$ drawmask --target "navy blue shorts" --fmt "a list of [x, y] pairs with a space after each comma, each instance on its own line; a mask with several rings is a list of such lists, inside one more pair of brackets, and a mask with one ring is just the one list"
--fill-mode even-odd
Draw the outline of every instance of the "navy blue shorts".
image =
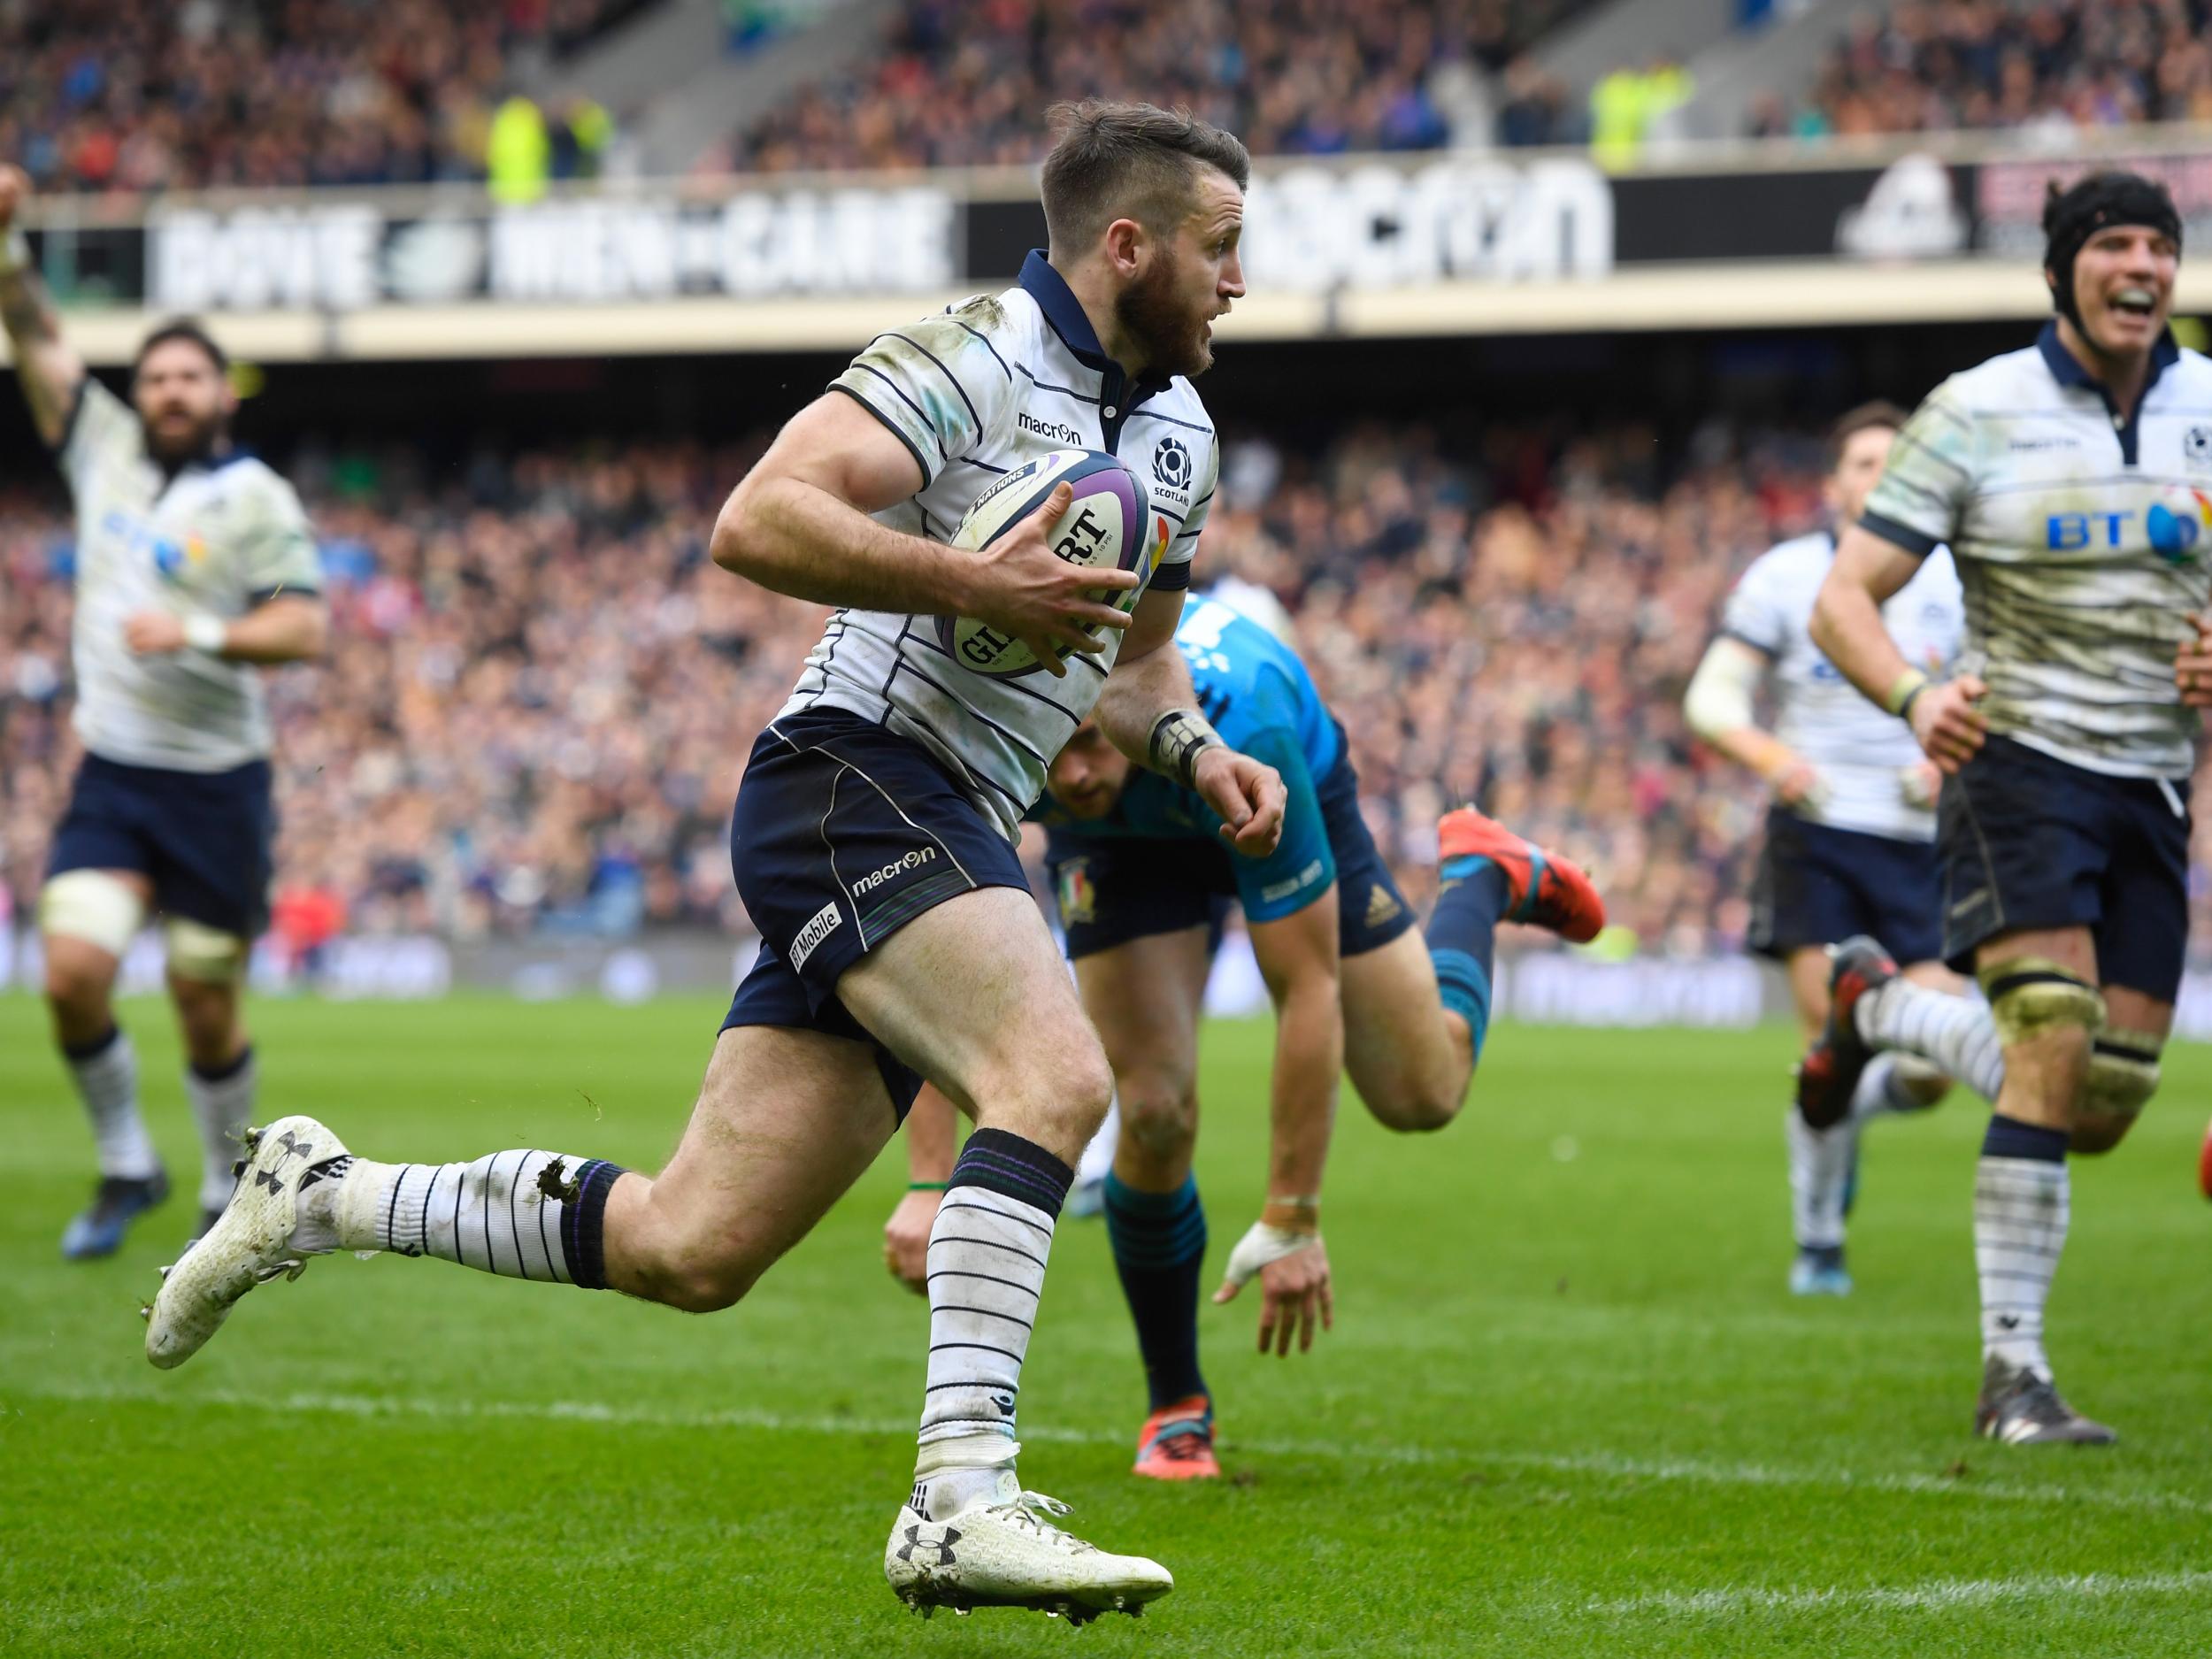
[[1801, 949], [1828, 946], [1860, 933], [1875, 937], [1901, 964], [1936, 960], [1941, 951], [1939, 860], [1934, 845], [1814, 823], [1777, 806], [1769, 811], [1763, 852], [1755, 881], [1750, 946], [1756, 953], [1781, 960]]
[[849, 712], [807, 710], [772, 723], [757, 742], [741, 782], [732, 825], [732, 858], [738, 892], [764, 941], [755, 964], [739, 987], [722, 1027], [767, 1025], [816, 1031], [870, 1044], [902, 1119], [923, 1079], [864, 1030], [835, 995], [836, 981], [863, 956], [924, 911], [960, 894], [987, 886], [1028, 888], [1016, 852], [940, 764], [918, 744]]
[[244, 939], [256, 937], [266, 925], [275, 822], [269, 764], [261, 760], [211, 774], [125, 764], [87, 753], [77, 773], [67, 811], [53, 839], [48, 878], [78, 869], [138, 872], [151, 881], [156, 909]]
[[1944, 881], [1945, 954], [1954, 969], [1970, 972], [1977, 948], [2000, 934], [2018, 930], [2087, 926], [2094, 941], [2100, 982], [2139, 991], [2162, 1002], [2174, 1002], [2184, 970], [2187, 926], [2188, 785], [2109, 776], [2079, 768], [1998, 734], [1942, 790], [1939, 811]]
[[[1210, 926], [1210, 949], [1217, 944], [1222, 923], [1237, 894], [1234, 853], [1218, 841], [1095, 835], [1055, 826], [1049, 833], [1046, 855], [1071, 960], [1099, 953], [1138, 939]], [[1414, 918], [1359, 812], [1357, 776], [1343, 749], [1316, 792], [1336, 870], [1340, 956], [1354, 956], [1379, 949], [1414, 926]]]

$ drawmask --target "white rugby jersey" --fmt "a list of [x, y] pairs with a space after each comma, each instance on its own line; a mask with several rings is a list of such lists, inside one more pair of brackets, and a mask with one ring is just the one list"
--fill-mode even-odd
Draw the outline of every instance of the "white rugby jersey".
[[[1932, 841], [1936, 828], [1933, 810], [1911, 805], [1902, 792], [1902, 774], [1924, 758], [1907, 724], [1861, 695], [1810, 640], [1809, 625], [1816, 595], [1835, 557], [1836, 540], [1825, 531], [1779, 543], [1747, 566], [1724, 607], [1721, 632], [1765, 654], [1776, 697], [1776, 736], [1816, 768], [1830, 790], [1825, 799], [1791, 809], [1813, 822], [1903, 840]], [[1882, 608], [1886, 626], [1908, 661], [1940, 678], [1959, 650], [1964, 624], [1959, 583], [1947, 552], [1939, 549]]]
[[124, 624], [136, 611], [157, 611], [235, 618], [280, 592], [313, 595], [320, 585], [319, 562], [305, 514], [292, 486], [260, 461], [242, 454], [187, 465], [172, 477], [150, 456], [137, 412], [89, 376], [84, 381], [58, 457], [74, 498], [77, 524], [73, 660], [77, 685], [73, 725], [89, 752], [119, 763], [203, 773], [224, 771], [269, 755], [272, 740], [259, 669], [189, 649], [162, 656], [134, 657], [124, 641]]
[[[1102, 350], [1085, 311], [1041, 251], [1030, 253], [1017, 286], [995, 296], [980, 296], [873, 340], [832, 387], [857, 399], [907, 444], [925, 478], [921, 490], [876, 517], [896, 530], [949, 541], [974, 499], [1007, 471], [1051, 449], [1082, 447], [1118, 455], [1148, 492], [1151, 508], [1174, 533], [1149, 588], [1177, 592], [1188, 588], [1190, 559], [1211, 503], [1219, 465], [1215, 430], [1187, 379], [1132, 382]], [[1012, 841], [1024, 812], [1040, 795], [1048, 764], [1092, 708], [1122, 640], [1116, 631], [1097, 657], [1071, 656], [1064, 679], [1042, 672], [1002, 679], [975, 673], [941, 646], [933, 617], [842, 609], [833, 613], [780, 717], [814, 708], [843, 708], [921, 743], [965, 781], [969, 795]]]
[[2152, 377], [2131, 419], [2117, 418], [2107, 395], [2064, 349], [2053, 322], [2034, 346], [1997, 357], [1938, 386], [1900, 434], [1861, 523], [1914, 555], [1947, 542], [1956, 561], [1966, 606], [1967, 649], [1960, 665], [1986, 680], [1989, 728], [2075, 765], [2113, 775], [2185, 779], [2191, 772], [2197, 715], [2181, 705], [2173, 676], [2175, 653], [2212, 590], [2212, 360], [2162, 340], [2154, 357]]

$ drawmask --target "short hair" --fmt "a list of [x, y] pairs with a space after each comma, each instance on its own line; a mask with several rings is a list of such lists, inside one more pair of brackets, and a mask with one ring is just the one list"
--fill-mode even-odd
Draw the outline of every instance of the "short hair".
[[230, 365], [227, 355], [203, 325], [191, 318], [175, 318], [160, 324], [143, 339], [133, 362], [132, 373], [134, 380], [149, 356], [159, 346], [174, 342], [183, 342], [196, 347], [208, 357], [219, 377], [227, 376]]
[[1180, 108], [1171, 111], [1148, 104], [1089, 99], [1053, 105], [1047, 117], [1058, 134], [1042, 168], [1042, 201], [1051, 247], [1073, 254], [1085, 250], [1116, 219], [1132, 218], [1157, 234], [1166, 234], [1190, 211], [1193, 182], [1199, 165], [1217, 169], [1234, 181], [1240, 192], [1249, 185], [1250, 157], [1240, 139]]
[[1866, 430], [1883, 429], [1894, 433], [1902, 430], [1909, 417], [1900, 405], [1886, 400], [1874, 400], [1855, 407], [1839, 418], [1829, 431], [1825, 469], [1832, 473], [1840, 464], [1846, 448], [1852, 438]]

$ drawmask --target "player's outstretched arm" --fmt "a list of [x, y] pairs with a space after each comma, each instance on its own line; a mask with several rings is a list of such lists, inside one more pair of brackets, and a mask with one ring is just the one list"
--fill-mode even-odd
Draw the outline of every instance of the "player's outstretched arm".
[[1227, 1303], [1256, 1275], [1263, 1286], [1257, 1348], [1287, 1355], [1294, 1329], [1300, 1351], [1310, 1349], [1316, 1325], [1333, 1329], [1333, 1302], [1328, 1261], [1319, 1226], [1319, 1200], [1344, 1059], [1336, 886], [1333, 881], [1307, 905], [1289, 916], [1251, 926], [1256, 957], [1277, 1009], [1277, 1040], [1271, 1080], [1271, 1147], [1267, 1198], [1260, 1218], [1233, 1249], [1216, 1303]]
[[717, 564], [777, 592], [820, 603], [868, 610], [977, 618], [1028, 644], [1048, 672], [1065, 674], [1061, 650], [1100, 651], [1099, 629], [1128, 627], [1129, 617], [1091, 595], [1094, 589], [1134, 588], [1142, 579], [1134, 572], [1082, 567], [1053, 555], [1047, 536], [1072, 496], [1065, 488], [985, 549], [968, 551], [896, 531], [868, 517], [913, 495], [926, 481], [909, 446], [852, 396], [832, 391], [794, 417], [725, 503], [714, 528], [710, 550]]
[[1964, 674], [1936, 685], [1907, 661], [1886, 631], [1879, 606], [1910, 580], [1919, 566], [1919, 558], [1858, 525], [1843, 532], [1836, 557], [1817, 595], [1810, 627], [1813, 641], [1863, 694], [1908, 721], [1924, 750], [1946, 774], [1955, 773], [1979, 748], [1987, 731], [1985, 719], [1974, 705], [1987, 689], [1978, 677]]
[[926, 1294], [928, 1240], [957, 1153], [957, 1127], [953, 1102], [933, 1085], [925, 1085], [914, 1102], [906, 1120], [910, 1187], [885, 1226], [885, 1265], [895, 1279], [916, 1294]]
[[231, 621], [204, 613], [182, 617], [167, 611], [144, 611], [127, 618], [124, 628], [125, 643], [136, 656], [164, 655], [193, 648], [227, 661], [268, 665], [319, 658], [326, 648], [328, 613], [321, 600], [301, 595], [278, 595]]
[[0, 323], [8, 334], [18, 378], [40, 438], [50, 448], [60, 445], [86, 370], [81, 359], [62, 337], [58, 318], [32, 262], [28, 244], [14, 218], [32, 190], [27, 175], [13, 165], [0, 165]]
[[1691, 680], [1685, 699], [1685, 716], [1693, 731], [1717, 751], [1764, 780], [1786, 806], [1817, 801], [1826, 791], [1817, 770], [1773, 734], [1756, 726], [1752, 694], [1771, 664], [1765, 653], [1741, 641], [1724, 635], [1714, 639]]
[[1265, 857], [1280, 840], [1286, 795], [1282, 779], [1275, 769], [1226, 747], [1200, 712], [1187, 665], [1171, 642], [1184, 603], [1181, 592], [1149, 591], [1138, 603], [1122, 651], [1101, 691], [1094, 713], [1108, 739], [1132, 760], [1193, 788], [1223, 820], [1222, 834], [1238, 854]]

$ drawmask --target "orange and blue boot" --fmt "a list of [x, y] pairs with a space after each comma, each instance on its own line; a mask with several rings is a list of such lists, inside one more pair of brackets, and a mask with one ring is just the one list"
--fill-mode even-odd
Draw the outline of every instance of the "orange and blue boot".
[[1509, 902], [1500, 919], [1544, 927], [1572, 942], [1586, 943], [1595, 938], [1606, 924], [1603, 902], [1589, 877], [1575, 864], [1523, 838], [1470, 806], [1448, 812], [1440, 822], [1440, 872], [1446, 880], [1452, 879], [1455, 865], [1465, 860], [1486, 859], [1497, 865], [1508, 883]]
[[1183, 1480], [1219, 1478], [1222, 1471], [1214, 1450], [1214, 1427], [1210, 1399], [1202, 1394], [1174, 1402], [1150, 1414], [1141, 1430], [1137, 1457], [1133, 1472], [1140, 1476], [1164, 1480]]

